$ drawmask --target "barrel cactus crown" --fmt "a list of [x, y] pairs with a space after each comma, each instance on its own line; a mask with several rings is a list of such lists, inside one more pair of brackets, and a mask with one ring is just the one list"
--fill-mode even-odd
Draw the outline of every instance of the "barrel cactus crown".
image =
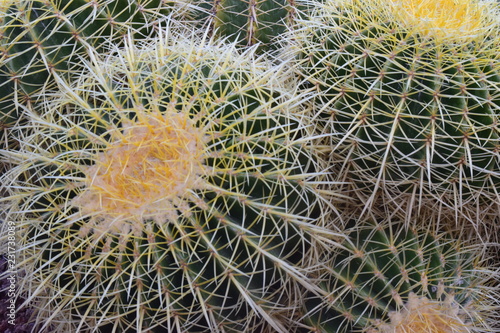
[[328, 259], [318, 280], [325, 292], [323, 297], [310, 296], [305, 303], [306, 313], [305, 317], [313, 332], [432, 333], [494, 332], [497, 327], [496, 316], [500, 308], [498, 282], [492, 279], [496, 273], [491, 269], [486, 269], [486, 258], [477, 246], [471, 247], [451, 238], [447, 233], [437, 233], [422, 229], [406, 230], [400, 222], [381, 224], [359, 224], [349, 230], [349, 238]]
[[[2, 179], [13, 207], [7, 217], [18, 224], [20, 268], [26, 269], [30, 278], [23, 289], [33, 303], [38, 302], [39, 326], [77, 329], [80, 333], [94, 330], [180, 332], [250, 332], [272, 327], [274, 331], [288, 332], [277, 318], [279, 311], [289, 312], [287, 284], [308, 284], [297, 267], [311, 244], [314, 232], [328, 232], [315, 224], [324, 208], [316, 187], [322, 179], [314, 149], [301, 134], [301, 122], [289, 113], [297, 99], [283, 87], [278, 75], [286, 75], [279, 66], [269, 67], [267, 61], [253, 58], [254, 49], [239, 55], [234, 44], [227, 45], [211, 40], [200, 40], [169, 29], [166, 35], [138, 46], [128, 46], [104, 58], [96, 54], [93, 62], [87, 64], [74, 84], [56, 95], [47, 97], [43, 116], [32, 115], [30, 137], [23, 138], [18, 151], [4, 152], [17, 164]], [[68, 326], [57, 326], [64, 321]]]
[[299, 61], [298, 72], [305, 80], [304, 87], [319, 92], [314, 107], [324, 125], [321, 130], [329, 139], [329, 153], [332, 164], [345, 172], [354, 185], [354, 191], [365, 200], [375, 202], [375, 197], [381, 192], [398, 206], [405, 201], [412, 201], [408, 206], [419, 207], [422, 202], [439, 203], [444, 207], [455, 209], [477, 223], [482, 212], [489, 211], [498, 214], [500, 175], [500, 59], [499, 8], [496, 2], [461, 0], [454, 1], [442, 0], [347, 0], [329, 2], [321, 6], [310, 19], [301, 21], [302, 27], [291, 33], [296, 42], [290, 49]]

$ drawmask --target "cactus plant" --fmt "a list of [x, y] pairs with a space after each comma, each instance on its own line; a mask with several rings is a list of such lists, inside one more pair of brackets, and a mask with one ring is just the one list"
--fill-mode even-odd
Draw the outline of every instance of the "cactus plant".
[[492, 266], [488, 269], [480, 246], [470, 246], [453, 239], [446, 232], [434, 232], [423, 228], [411, 230], [402, 227], [403, 223], [385, 222], [379, 224], [369, 223], [359, 223], [348, 231], [349, 237], [326, 261], [319, 280], [324, 293], [321, 297], [310, 294], [305, 304], [306, 312], [305, 317], [313, 332], [346, 332], [423, 333], [493, 332], [498, 326], [497, 315], [500, 308], [498, 280], [494, 280], [496, 272]]
[[481, 214], [498, 216], [500, 197], [499, 187], [500, 183], [500, 60], [499, 7], [496, 2], [465, 0], [450, 1], [444, 0], [346, 0], [329, 2], [319, 7], [309, 19], [300, 21], [301, 27], [291, 32], [290, 40], [295, 41], [287, 52], [297, 58], [297, 73], [304, 78], [303, 88], [317, 91], [314, 108], [318, 121], [323, 124], [320, 131], [329, 138], [327, 151], [332, 165], [353, 184], [353, 192], [364, 200], [367, 208], [381, 196], [396, 209], [405, 201], [409, 210], [439, 203], [441, 209], [434, 209], [439, 215], [445, 207], [449, 215], [464, 216], [477, 225], [481, 222]]
[[120, 332], [158, 331], [179, 332], [254, 332], [266, 325], [276, 331], [287, 332], [276, 316], [282, 310], [287, 310], [287, 283], [300, 283], [307, 286], [307, 280], [297, 267], [314, 240], [314, 232], [332, 233], [318, 225], [323, 203], [317, 187], [322, 178], [314, 149], [301, 134], [301, 121], [289, 112], [298, 100], [282, 85], [283, 66], [271, 66], [263, 59], [253, 59], [253, 48], [240, 55], [233, 44], [197, 39], [193, 36], [185, 37], [171, 27], [165, 35], [136, 47], [128, 42], [125, 48], [107, 56], [92, 54], [93, 62], [86, 62], [74, 84], [45, 101], [43, 114], [30, 116], [31, 136], [22, 139], [18, 151], [3, 151], [17, 164], [2, 179], [12, 207], [7, 217], [18, 224], [20, 267], [27, 270], [30, 278], [23, 289], [30, 302], [41, 304], [37, 308], [40, 327], [67, 321], [69, 328], [81, 332], [107, 329]]

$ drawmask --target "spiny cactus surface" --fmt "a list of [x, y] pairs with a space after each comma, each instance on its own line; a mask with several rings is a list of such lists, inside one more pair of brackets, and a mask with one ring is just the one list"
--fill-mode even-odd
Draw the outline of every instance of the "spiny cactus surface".
[[[296, 42], [291, 49], [298, 60], [297, 73], [305, 79], [305, 88], [317, 91], [314, 109], [323, 125], [320, 131], [329, 138], [327, 152], [333, 165], [354, 184], [354, 191], [372, 199], [378, 190], [385, 191], [387, 196], [399, 203], [406, 197], [411, 197], [413, 206], [420, 206], [415, 198], [429, 197], [432, 202], [441, 201], [444, 206], [481, 211], [477, 207], [487, 205], [498, 215], [500, 172], [500, 42], [499, 6], [492, 2], [462, 0], [458, 1], [436, 0], [429, 1], [411, 0], [346, 0], [329, 2], [319, 8], [311, 18], [300, 22], [301, 27], [292, 32], [291, 36]], [[478, 224], [478, 219], [469, 214]]]
[[175, 12], [179, 20], [186, 11], [180, 2], [159, 0], [121, 0], [117, 1], [101, 0], [92, 1], [76, 0], [24, 0], [14, 1], [8, 0], [1, 3], [0, 16], [0, 95], [0, 123], [4, 126], [10, 126], [17, 122], [23, 109], [33, 104], [37, 99], [36, 95], [48, 89], [54, 82], [54, 73], [68, 79], [75, 69], [74, 65], [79, 62], [81, 57], [86, 57], [86, 48], [91, 47], [103, 52], [103, 46], [113, 42], [119, 43], [123, 35], [129, 32], [141, 37], [153, 35], [159, 24], [166, 20], [168, 14]]
[[292, 0], [266, 0], [262, 1], [256, 0], [224, 0], [216, 2], [211, 11], [215, 17], [214, 26], [220, 36], [227, 36], [243, 45], [253, 45], [257, 43], [262, 43], [262, 49], [273, 49], [277, 45], [275, 39], [295, 24], [295, 20], [305, 11], [312, 6], [306, 1], [300, 0], [296, 1]]
[[467, 246], [451, 238], [447, 233], [435, 233], [424, 229], [406, 230], [401, 223], [379, 224], [359, 223], [349, 230], [349, 238], [328, 259], [318, 280], [325, 292], [322, 297], [312, 296], [305, 302], [307, 313], [305, 317], [314, 332], [437, 333], [493, 332], [496, 326], [496, 314], [500, 308], [498, 281], [494, 282], [495, 270], [485, 268], [486, 262], [480, 248]]
[[[204, 0], [194, 2], [201, 9], [197, 11], [200, 22], [206, 23], [208, 18], [209, 24], [215, 31], [217, 35], [226, 38], [232, 41], [237, 41], [239, 46], [251, 46], [259, 43], [258, 51], [262, 52], [276, 49], [279, 44], [277, 43], [280, 35], [289, 29], [294, 27], [298, 18], [304, 16], [313, 6], [309, 0], [224, 0], [218, 1]], [[313, 2], [321, 2], [324, 0], [316, 0]]]
[[296, 101], [282, 86], [279, 67], [268, 68], [265, 61], [252, 59], [251, 50], [239, 56], [234, 46], [183, 37], [172, 30], [161, 38], [138, 47], [130, 45], [110, 57], [97, 57], [82, 70], [78, 80], [68, 90], [46, 101], [43, 117], [31, 117], [32, 136], [22, 141], [18, 151], [4, 152], [18, 164], [2, 178], [12, 204], [8, 219], [18, 222], [21, 265], [30, 273], [24, 289], [32, 303], [38, 302], [39, 326], [56, 325], [62, 321], [80, 333], [100, 328], [128, 332], [144, 331], [173, 332], [255, 332], [267, 326], [276, 331], [288, 332], [274, 315], [281, 310], [287, 310], [287, 283], [308, 283], [297, 268], [313, 240], [311, 235], [321, 229], [314, 224], [322, 210], [322, 202], [315, 188], [321, 179], [314, 151], [301, 136], [301, 123], [288, 112]]

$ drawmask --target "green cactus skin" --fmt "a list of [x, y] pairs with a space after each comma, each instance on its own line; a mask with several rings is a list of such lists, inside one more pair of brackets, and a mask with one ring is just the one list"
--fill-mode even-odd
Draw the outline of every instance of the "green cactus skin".
[[254, 49], [239, 55], [235, 46], [183, 37], [170, 29], [166, 37], [139, 47], [128, 46], [111, 57], [97, 57], [82, 70], [79, 78], [65, 93], [47, 100], [42, 117], [31, 116], [32, 136], [23, 140], [18, 151], [4, 152], [18, 164], [2, 178], [13, 206], [7, 217], [18, 223], [21, 264], [32, 279], [26, 283], [28, 299], [41, 303], [37, 310], [40, 326], [56, 325], [64, 317], [68, 328], [82, 332], [113, 329], [117, 332], [257, 332], [268, 326], [279, 332], [288, 331], [274, 316], [282, 310], [287, 310], [287, 283], [308, 283], [297, 268], [305, 252], [314, 242], [312, 235], [317, 231], [329, 234], [314, 223], [324, 208], [316, 187], [323, 174], [318, 172], [314, 150], [300, 134], [302, 125], [289, 114], [289, 108], [298, 102], [283, 87], [278, 75], [288, 75], [279, 67], [269, 68], [264, 60], [252, 60]]
[[[207, 16], [214, 19], [210, 24], [219, 37], [224, 37], [236, 42], [241, 46], [251, 46], [259, 43], [258, 51], [262, 52], [275, 50], [279, 44], [277, 38], [290, 28], [294, 27], [297, 19], [305, 14], [312, 6], [308, 0], [207, 0], [195, 1], [195, 4], [206, 10], [203, 12], [199, 10], [201, 21], [205, 23]], [[322, 0], [316, 0], [316, 2], [322, 2]]]
[[[387, 1], [383, 0], [347, 0], [326, 3], [309, 19], [300, 22], [301, 27], [290, 33], [294, 41], [292, 52], [298, 59], [297, 71], [306, 81], [305, 88], [314, 89], [319, 93], [314, 106], [318, 118], [323, 120], [322, 134], [328, 134], [329, 157], [332, 164], [354, 184], [354, 191], [373, 203], [378, 190], [398, 204], [410, 197], [415, 208], [424, 197], [430, 202], [439, 202], [454, 209], [476, 209], [476, 213], [465, 212], [476, 223], [481, 222], [472, 216], [481, 210], [480, 205], [489, 205], [494, 214], [498, 214], [500, 198], [500, 71], [498, 6], [494, 3], [455, 1], [446, 12], [433, 13], [431, 5], [446, 7], [445, 0], [426, 1], [410, 0]], [[399, 18], [398, 12], [407, 13], [405, 4], [413, 4], [415, 8], [424, 7], [419, 20], [421, 26], [405, 17]], [[462, 14], [459, 9], [470, 11]]]
[[376, 224], [359, 224], [348, 230], [349, 238], [328, 259], [318, 280], [325, 292], [322, 298], [311, 294], [305, 303], [306, 313], [305, 318], [313, 332], [362, 332], [409, 333], [494, 332], [493, 327], [498, 323], [494, 313], [500, 309], [498, 281], [494, 283], [494, 269], [485, 269], [481, 260], [486, 261], [479, 246], [465, 246], [445, 233], [436, 233], [422, 229], [414, 230], [402, 228], [400, 223]]
[[287, 0], [274, 0], [258, 1], [252, 0], [248, 1], [234, 0], [217, 1], [213, 9], [216, 18], [214, 25], [220, 35], [231, 36], [236, 40], [247, 45], [253, 45], [258, 42], [266, 43], [270, 43], [272, 38], [285, 31], [286, 25], [292, 21], [296, 11], [293, 7], [293, 1]]
[[89, 1], [81, 0], [28, 0], [12, 1], [6, 0], [2, 5], [0, 12], [0, 52], [2, 56], [0, 60], [0, 109], [2, 110], [0, 122], [4, 127], [11, 126], [17, 122], [24, 108], [31, 106], [37, 99], [36, 95], [48, 89], [54, 83], [55, 73], [67, 79], [74, 70], [74, 64], [80, 61], [81, 56], [85, 57], [87, 47], [92, 47], [102, 52], [106, 51], [101, 47], [113, 41], [119, 43], [122, 36], [130, 31], [137, 37], [149, 36], [155, 33], [155, 29], [166, 19], [168, 14], [176, 10], [175, 2], [160, 0], [120, 0], [116, 1], [102, 0]]

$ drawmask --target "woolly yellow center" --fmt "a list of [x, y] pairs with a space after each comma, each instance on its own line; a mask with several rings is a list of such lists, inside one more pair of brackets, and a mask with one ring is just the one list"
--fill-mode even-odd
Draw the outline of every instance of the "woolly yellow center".
[[477, 0], [388, 0], [392, 2], [394, 16], [408, 26], [414, 27], [417, 32], [427, 35], [429, 34], [441, 37], [460, 36], [471, 36], [476, 34], [483, 29], [485, 21], [484, 16], [484, 12], [486, 4], [478, 2]]
[[460, 316], [459, 311], [459, 306], [455, 304], [452, 297], [444, 301], [431, 300], [425, 297], [419, 297], [412, 293], [409, 297], [408, 301], [405, 306], [401, 311], [389, 313], [391, 323], [384, 326], [374, 332], [389, 333], [464, 333], [469, 331]]
[[102, 231], [128, 232], [134, 228], [134, 223], [148, 219], [158, 222], [163, 222], [175, 219], [178, 211], [188, 210], [184, 198], [189, 191], [200, 187], [203, 170], [204, 138], [201, 130], [194, 126], [192, 120], [186, 115], [174, 112], [166, 115], [158, 114], [140, 114], [136, 121], [122, 124], [122, 129], [113, 135], [114, 138], [105, 151], [98, 154], [94, 165], [85, 170], [87, 178], [85, 190], [73, 201], [83, 212], [94, 216], [95, 223], [101, 226]]

